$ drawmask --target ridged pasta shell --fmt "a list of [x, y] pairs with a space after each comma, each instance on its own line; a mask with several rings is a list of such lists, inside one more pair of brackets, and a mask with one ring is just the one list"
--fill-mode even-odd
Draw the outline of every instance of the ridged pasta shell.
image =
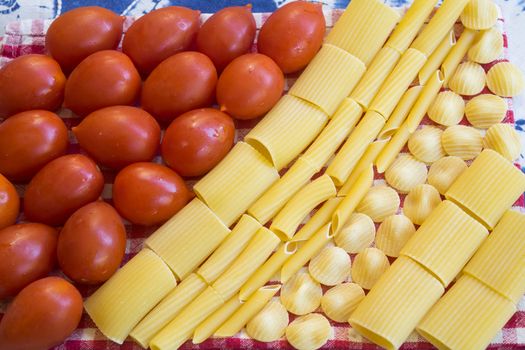
[[388, 256], [393, 257], [398, 257], [401, 250], [408, 241], [416, 231], [413, 223], [406, 215], [392, 215], [384, 220], [379, 226], [376, 238], [376, 246]]
[[431, 185], [427, 184], [422, 184], [413, 189], [405, 198], [403, 209], [403, 213], [416, 225], [421, 225], [438, 205], [441, 203], [441, 198], [438, 190]]
[[407, 193], [418, 185], [424, 183], [427, 178], [427, 168], [424, 163], [419, 161], [410, 154], [400, 154], [392, 164], [385, 172], [385, 179], [388, 184], [401, 193]]
[[335, 247], [326, 247], [316, 256], [310, 261], [308, 268], [311, 276], [318, 282], [327, 286], [333, 286], [341, 283], [349, 277], [351, 268], [351, 262], [350, 257], [343, 248]]
[[265, 342], [271, 342], [280, 339], [284, 334], [289, 322], [289, 315], [285, 307], [277, 300], [271, 300], [262, 310], [247, 323], [246, 328], [246, 333], [252, 338], [258, 341]]
[[368, 290], [371, 289], [383, 274], [389, 268], [390, 264], [385, 254], [380, 250], [376, 248], [367, 248], [356, 256], [352, 268], [352, 280], [363, 288]]
[[483, 145], [483, 139], [479, 131], [472, 127], [461, 125], [456, 125], [447, 128], [442, 135], [442, 145], [448, 155], [457, 156], [465, 160], [473, 159], [481, 153]]
[[510, 62], [500, 62], [492, 67], [487, 74], [487, 84], [490, 91], [502, 97], [511, 97], [519, 95], [525, 88], [525, 79], [520, 69]]
[[463, 117], [465, 108], [465, 103], [462, 97], [452, 91], [443, 91], [445, 92], [440, 92], [429, 108], [427, 113], [431, 120], [438, 124], [446, 126], [450, 126], [458, 124]]
[[465, 114], [470, 124], [477, 128], [486, 129], [493, 125], [501, 122], [505, 118], [508, 107], [506, 101], [502, 98], [496, 95], [490, 94], [482, 94], [471, 99], [466, 105]]
[[483, 142], [485, 147], [493, 150], [499, 153], [504, 157], [511, 161], [515, 160], [519, 157], [521, 148], [520, 138], [517, 132], [511, 124], [496, 124], [488, 129]]
[[492, 28], [485, 31], [477, 42], [469, 49], [468, 54], [468, 59], [471, 61], [482, 64], [486, 64], [491, 62], [501, 57], [503, 50], [503, 45], [504, 45], [502, 33], [496, 28]]
[[448, 87], [457, 94], [467, 96], [471, 96], [479, 94], [484, 89], [486, 81], [486, 74], [481, 65], [473, 62], [465, 62], [460, 64], [448, 83]]
[[388, 216], [395, 214], [400, 204], [400, 199], [398, 193], [393, 189], [385, 185], [381, 185], [372, 187], [365, 196], [357, 207], [355, 211], [367, 215], [375, 222], [381, 222]]
[[332, 335], [332, 329], [328, 320], [322, 314], [309, 314], [297, 318], [286, 328], [286, 339], [295, 349], [302, 350], [314, 350], [322, 347]]
[[350, 217], [345, 225], [339, 233], [334, 238], [335, 244], [349, 253], [358, 253], [372, 244], [374, 240], [376, 231], [373, 220], [367, 215], [360, 213], [353, 213]]
[[288, 311], [296, 315], [304, 315], [314, 311], [319, 307], [322, 295], [322, 289], [319, 283], [312, 278], [308, 272], [299, 271], [286, 282], [282, 287], [280, 297], [282, 303]]
[[467, 28], [475, 30], [485, 30], [490, 28], [494, 26], [498, 18], [498, 11], [496, 5], [490, 0], [470, 0], [467, 4], [462, 13], [460, 17], [462, 24]]
[[459, 157], [455, 156], [447, 156], [433, 163], [429, 170], [428, 177], [428, 183], [436, 188], [440, 194], [444, 195], [455, 181], [468, 167], [465, 161]]
[[328, 290], [323, 296], [321, 302], [321, 308], [326, 316], [336, 322], [348, 322], [351, 313], [354, 311], [365, 296], [364, 290], [356, 283], [343, 283]]
[[430, 164], [438, 160], [446, 155], [441, 143], [441, 138], [443, 131], [442, 129], [432, 126], [424, 126], [420, 129], [415, 131], [410, 137], [408, 141], [408, 149], [417, 160]]

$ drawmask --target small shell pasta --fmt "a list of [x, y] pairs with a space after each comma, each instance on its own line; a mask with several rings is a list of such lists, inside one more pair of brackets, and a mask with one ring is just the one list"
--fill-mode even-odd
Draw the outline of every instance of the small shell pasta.
[[262, 310], [247, 323], [246, 328], [246, 333], [252, 338], [258, 341], [265, 342], [271, 342], [280, 339], [284, 334], [289, 322], [289, 316], [285, 307], [277, 300], [271, 300]]
[[422, 128], [414, 132], [410, 137], [408, 141], [408, 149], [417, 160], [430, 164], [438, 160], [446, 155], [441, 143], [442, 130], [433, 126], [423, 126]]
[[312, 278], [308, 272], [299, 271], [284, 284], [281, 290], [280, 298], [282, 303], [288, 311], [296, 315], [304, 315], [314, 311], [319, 307], [322, 296], [322, 289], [319, 283]]
[[400, 204], [400, 199], [398, 193], [393, 189], [385, 185], [371, 187], [356, 209], [357, 212], [362, 213], [370, 217], [375, 222], [382, 222], [386, 217], [395, 214]]
[[348, 322], [350, 315], [356, 308], [365, 296], [364, 290], [356, 283], [343, 283], [328, 290], [323, 296], [321, 302], [321, 307], [325, 315], [332, 320], [336, 322]]
[[375, 225], [372, 219], [366, 215], [361, 213], [353, 213], [343, 228], [334, 238], [335, 244], [339, 247], [343, 249], [348, 253], [358, 253], [372, 244], [374, 240], [376, 231], [375, 229]]
[[465, 108], [465, 103], [462, 97], [452, 91], [443, 91], [445, 92], [440, 92], [429, 108], [427, 113], [430, 119], [438, 124], [446, 126], [450, 126], [458, 124], [463, 117]]
[[486, 80], [486, 74], [481, 65], [473, 62], [465, 62], [460, 64], [448, 83], [448, 87], [457, 94], [467, 96], [477, 95], [482, 91], [485, 86]]
[[376, 248], [367, 248], [356, 256], [353, 263], [351, 275], [352, 275], [352, 280], [363, 288], [368, 290], [372, 288], [373, 286], [390, 266], [388, 259], [382, 251]]
[[332, 329], [328, 320], [322, 314], [310, 314], [296, 318], [288, 327], [285, 332], [287, 341], [296, 349], [301, 350], [314, 350], [322, 347], [332, 335]]
[[427, 167], [423, 162], [419, 161], [409, 154], [400, 154], [397, 158], [385, 172], [385, 179], [388, 184], [401, 193], [407, 193], [418, 185], [424, 183], [427, 178]]
[[415, 225], [421, 225], [438, 205], [441, 203], [441, 198], [437, 189], [430, 185], [426, 184], [422, 184], [413, 189], [406, 197], [404, 203], [403, 212]]
[[504, 42], [502, 33], [496, 28], [492, 28], [485, 31], [477, 42], [475, 42], [468, 52], [468, 59], [471, 61], [482, 64], [486, 64], [491, 62], [497, 59], [502, 55]]
[[520, 138], [514, 127], [510, 124], [495, 124], [488, 129], [483, 142], [485, 148], [491, 149], [499, 153], [504, 157], [511, 161], [515, 160], [519, 157], [521, 148]]
[[498, 16], [498, 11], [496, 6], [493, 1], [489, 0], [470, 0], [467, 4], [462, 13], [460, 17], [462, 24], [467, 28], [475, 30], [485, 30], [493, 27], [496, 23]]
[[487, 84], [490, 91], [502, 97], [511, 97], [519, 95], [525, 88], [525, 79], [520, 69], [510, 62], [500, 62], [492, 67], [487, 74]]
[[508, 108], [507, 103], [504, 99], [496, 95], [490, 94], [482, 94], [471, 99], [466, 105], [465, 114], [470, 124], [477, 128], [486, 129], [493, 125], [501, 122], [505, 117]]
[[376, 238], [376, 246], [388, 256], [393, 257], [398, 257], [401, 250], [408, 240], [412, 237], [416, 230], [411, 220], [406, 215], [392, 215], [384, 220], [379, 226]]
[[475, 159], [481, 152], [483, 145], [483, 139], [479, 131], [472, 127], [461, 125], [457, 125], [446, 128], [442, 135], [442, 144], [445, 151], [448, 155], [457, 156], [465, 160]]
[[455, 156], [448, 156], [439, 160], [432, 164], [429, 171], [428, 176], [428, 183], [436, 188], [440, 194], [444, 195], [450, 187], [455, 181], [468, 167], [465, 161], [459, 157]]
[[341, 283], [349, 277], [351, 268], [351, 261], [349, 256], [344, 249], [337, 247], [326, 247], [315, 257], [310, 262], [308, 267], [311, 276], [318, 282], [327, 286], [333, 286]]

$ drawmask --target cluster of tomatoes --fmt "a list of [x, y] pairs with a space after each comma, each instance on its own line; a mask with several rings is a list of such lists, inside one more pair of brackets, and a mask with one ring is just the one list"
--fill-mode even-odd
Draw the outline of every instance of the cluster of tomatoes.
[[[147, 226], [163, 224], [193, 197], [183, 178], [203, 176], [228, 153], [234, 143], [235, 119], [251, 119], [261, 117], [277, 103], [283, 92], [285, 74], [302, 70], [320, 49], [325, 31], [325, 24], [320, 5], [299, 1], [288, 4], [272, 14], [260, 31], [256, 53], [251, 53], [256, 33], [256, 25], [250, 6], [225, 8], [212, 16], [201, 26], [199, 11], [174, 6], [153, 11], [140, 18], [129, 27], [122, 41], [122, 51], [117, 50], [122, 37], [124, 18], [101, 7], [79, 8], [63, 14], [52, 23], [46, 35], [47, 55], [31, 54], [14, 59], [0, 69], [0, 148], [0, 300], [15, 297], [0, 323], [0, 349], [45, 349], [63, 342], [78, 325], [82, 312], [82, 297], [74, 285], [62, 277], [47, 277], [57, 264], [72, 283], [96, 285], [109, 279], [123, 261], [126, 244], [126, 231], [121, 216], [134, 224]], [[106, 180], [100, 168], [116, 172], [112, 188], [112, 205], [99, 200]], [[64, 119], [54, 113], [63, 105], [81, 118]], [[22, 204], [13, 183], [27, 184]], [[83, 152], [71, 153], [69, 137], [75, 137]], [[152, 162], [159, 150], [165, 165]], [[21, 206], [25, 223], [15, 224], [20, 217]]]

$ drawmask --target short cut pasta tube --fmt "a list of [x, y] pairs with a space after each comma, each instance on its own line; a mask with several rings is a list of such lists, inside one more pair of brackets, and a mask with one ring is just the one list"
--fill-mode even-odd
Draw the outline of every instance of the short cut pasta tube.
[[222, 324], [228, 320], [233, 313], [241, 307], [242, 303], [237, 295], [235, 295], [227, 302], [221, 307], [213, 313], [195, 329], [195, 330], [192, 342], [195, 344], [200, 344], [214, 334], [214, 333]]
[[418, 75], [419, 84], [425, 85], [434, 72], [440, 68], [445, 59], [451, 51], [457, 42], [454, 30], [451, 30], [448, 35], [446, 35], [439, 45], [435, 50], [430, 56], [425, 64], [421, 69]]

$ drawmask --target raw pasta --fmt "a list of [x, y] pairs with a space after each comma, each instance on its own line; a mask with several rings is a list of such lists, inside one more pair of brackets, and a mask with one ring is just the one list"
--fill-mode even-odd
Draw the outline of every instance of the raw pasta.
[[484, 70], [479, 64], [472, 62], [466, 62], [459, 65], [453, 76], [452, 76], [448, 82], [448, 87], [453, 91], [460, 95], [471, 96], [479, 94], [485, 86], [486, 80], [486, 75]]
[[287, 328], [285, 334], [288, 341], [295, 349], [302, 350], [314, 350], [324, 346], [332, 334], [332, 328], [328, 320], [323, 315], [317, 314], [309, 314], [296, 318]]
[[238, 295], [235, 295], [227, 302], [221, 307], [214, 312], [201, 323], [195, 330], [192, 341], [195, 344], [200, 344], [214, 334], [214, 333], [222, 324], [228, 320], [233, 313], [241, 307], [242, 303], [240, 300]]
[[416, 231], [413, 222], [406, 216], [401, 214], [399, 215], [394, 215], [390, 216], [383, 221], [378, 228], [375, 242], [376, 246], [388, 256], [397, 258], [399, 255], [401, 250]]
[[431, 120], [441, 125], [450, 126], [458, 124], [463, 117], [465, 110], [465, 103], [462, 97], [451, 91], [446, 91], [439, 93], [435, 100], [429, 108], [428, 115]]
[[516, 160], [520, 156], [521, 145], [520, 138], [514, 127], [510, 124], [495, 124], [488, 129], [483, 141], [484, 148], [492, 149], [497, 152], [510, 161]]
[[427, 176], [427, 168], [424, 162], [419, 161], [409, 154], [401, 154], [385, 172], [385, 178], [388, 184], [401, 193], [407, 193], [419, 185], [425, 183]]
[[428, 80], [435, 71], [440, 69], [441, 66], [445, 59], [457, 43], [456, 38], [454, 30], [451, 30], [448, 35], [445, 36], [439, 45], [435, 50], [430, 56], [425, 64], [421, 69], [418, 75], [419, 84], [424, 85], [426, 84]]
[[496, 28], [492, 28], [483, 32], [479, 38], [469, 50], [468, 53], [468, 59], [471, 61], [482, 64], [486, 64], [492, 62], [502, 56], [503, 50], [503, 36], [501, 32]]
[[493, 66], [487, 73], [487, 86], [492, 92], [502, 97], [511, 97], [519, 95], [525, 88], [525, 79], [520, 69], [510, 62], [500, 62]]
[[378, 136], [379, 140], [387, 139], [394, 135], [406, 119], [416, 102], [422, 92], [423, 86], [419, 85], [410, 88], [405, 92], [400, 101], [394, 110], [391, 116], [383, 128]]
[[366, 248], [355, 257], [351, 272], [352, 280], [363, 288], [369, 290], [373, 288], [373, 287], [390, 266], [388, 259], [382, 251], [376, 248]]
[[400, 199], [398, 193], [390, 187], [383, 185], [375, 186], [370, 189], [358, 206], [356, 211], [367, 215], [375, 222], [382, 222], [387, 217], [396, 213], [400, 204]]
[[483, 138], [477, 129], [463, 125], [455, 125], [447, 128], [442, 135], [442, 144], [446, 153], [451, 156], [457, 156], [465, 160], [470, 160], [476, 158], [481, 153], [483, 146]]
[[448, 81], [452, 78], [458, 67], [463, 60], [469, 49], [473, 44], [480, 36], [479, 32], [477, 31], [466, 28], [465, 27], [457, 42], [446, 57], [441, 66], [441, 70], [443, 74], [445, 81], [444, 86], [448, 88]]
[[339, 208], [341, 203], [344, 199], [343, 197], [336, 197], [330, 199], [323, 204], [307, 222], [297, 233], [293, 238], [292, 241], [303, 241], [308, 239], [311, 237], [321, 228], [332, 221], [332, 218], [337, 208]]
[[508, 109], [507, 102], [502, 98], [496, 95], [488, 94], [483, 94], [472, 98], [466, 105], [465, 112], [468, 122], [477, 128], [487, 129], [493, 125], [501, 122], [504, 118]]
[[433, 211], [441, 202], [440, 192], [431, 185], [427, 184], [420, 184], [409, 192], [404, 201], [403, 212], [415, 225], [422, 225], [424, 222]]
[[422, 128], [414, 132], [410, 137], [408, 141], [408, 146], [409, 150], [416, 159], [425, 163], [430, 164], [442, 158], [446, 155], [441, 143], [442, 130], [433, 126], [423, 126]]
[[314, 280], [309, 274], [310, 273], [300, 271], [283, 284], [280, 296], [280, 300], [286, 309], [293, 314], [298, 315], [304, 315], [314, 311], [320, 306], [322, 295], [322, 289], [319, 283]]
[[323, 296], [321, 300], [321, 307], [324, 314], [329, 318], [336, 322], [344, 323], [348, 322], [350, 315], [354, 311], [365, 296], [364, 290], [356, 283], [342, 283], [328, 290]]
[[310, 275], [318, 282], [327, 286], [333, 286], [341, 283], [347, 279], [350, 274], [351, 266], [351, 261], [349, 255], [342, 248], [336, 247], [325, 247], [321, 252], [310, 261], [308, 268]]
[[375, 225], [371, 218], [364, 214], [359, 213], [355, 213], [350, 216], [348, 221], [341, 230], [334, 238], [335, 244], [349, 253], [355, 254], [360, 252], [371, 245], [374, 241], [376, 232]]
[[486, 30], [494, 26], [498, 18], [498, 11], [496, 6], [492, 0], [471, 0], [466, 6], [463, 12], [460, 17], [462, 24], [467, 28], [475, 30]]
[[254, 317], [246, 324], [246, 333], [252, 338], [258, 341], [267, 342], [275, 341], [281, 338], [284, 334], [289, 322], [289, 316], [285, 307], [277, 300], [272, 300]]
[[428, 183], [437, 189], [439, 193], [443, 195], [447, 192], [450, 187], [456, 180], [468, 167], [465, 161], [459, 157], [453, 156], [448, 156], [439, 160], [432, 164], [429, 170], [428, 175]]

